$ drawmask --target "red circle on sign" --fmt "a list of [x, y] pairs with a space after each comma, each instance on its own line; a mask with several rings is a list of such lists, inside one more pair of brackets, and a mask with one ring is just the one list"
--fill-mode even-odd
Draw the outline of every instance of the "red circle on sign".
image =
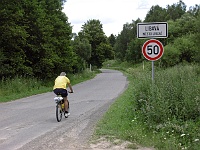
[[[151, 39], [147, 41], [143, 44], [142, 51], [142, 52], [145, 58], [151, 61], [153, 61], [157, 60], [162, 57], [164, 50], [162, 43], [160, 41], [153, 39]], [[152, 56], [148, 55], [146, 49], [148, 45], [150, 45], [151, 44], [156, 44], [159, 48], [160, 49], [158, 55], [154, 56], [156, 57], [150, 57]]]

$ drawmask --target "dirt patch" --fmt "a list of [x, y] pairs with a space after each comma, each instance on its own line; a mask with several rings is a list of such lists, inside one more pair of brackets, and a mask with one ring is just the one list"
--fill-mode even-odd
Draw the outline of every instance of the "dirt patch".
[[134, 150], [132, 149], [139, 150], [155, 150], [154, 148], [150, 148], [138, 146], [139, 145], [126, 141], [122, 141], [118, 139], [112, 140], [107, 140], [107, 139], [103, 137], [101, 138], [94, 141], [93, 140], [91, 144], [90, 145], [90, 149], [95, 150], [123, 150], [121, 149], [126, 150]]

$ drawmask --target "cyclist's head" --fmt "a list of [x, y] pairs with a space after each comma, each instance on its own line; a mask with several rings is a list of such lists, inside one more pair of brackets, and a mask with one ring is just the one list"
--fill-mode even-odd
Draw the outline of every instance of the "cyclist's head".
[[60, 75], [61, 76], [66, 76], [66, 73], [65, 72], [61, 72]]

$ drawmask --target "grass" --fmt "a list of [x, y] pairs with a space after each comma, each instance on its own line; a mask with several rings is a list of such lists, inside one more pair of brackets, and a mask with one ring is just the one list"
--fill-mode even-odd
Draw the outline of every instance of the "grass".
[[112, 68], [112, 66], [121, 70], [127, 75], [129, 81], [129, 85], [127, 89], [115, 102], [97, 125], [94, 137], [113, 137], [139, 144], [144, 146], [153, 147], [157, 149], [170, 150], [187, 149], [196, 150], [200, 149], [200, 83], [200, 70], [198, 65], [179, 65], [175, 67], [166, 69], [156, 69], [155, 74], [155, 81], [152, 85], [150, 64], [146, 64], [144, 70], [142, 65], [136, 66], [131, 66], [124, 63], [121, 64], [113, 62], [109, 62], [109, 67]]
[[13, 79], [2, 79], [0, 85], [0, 91], [1, 89], [0, 96], [0, 102], [5, 102], [17, 99], [28, 96], [36, 94], [39, 94], [45, 92], [50, 91], [50, 88], [45, 86], [42, 82], [43, 81], [31, 78], [30, 79], [26, 78], [18, 77], [18, 76]]
[[[50, 81], [45, 81], [32, 78], [27, 78], [16, 76], [15, 78], [11, 79], [5, 79], [3, 78], [0, 82], [0, 102], [5, 102], [18, 99], [21, 98], [37, 94], [39, 94], [47, 92], [51, 92], [53, 87], [54, 82], [54, 78]], [[73, 75], [69, 75], [69, 78], [71, 82], [72, 86], [78, 83], [85, 81], [94, 77], [100, 71], [95, 71], [91, 72], [89, 71], [85, 71], [82, 73]]]

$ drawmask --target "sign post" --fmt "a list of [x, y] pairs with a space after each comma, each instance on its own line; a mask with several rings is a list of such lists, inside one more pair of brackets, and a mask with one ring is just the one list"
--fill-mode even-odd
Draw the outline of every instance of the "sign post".
[[[137, 26], [137, 38], [167, 38], [168, 36], [168, 26], [167, 22], [155, 22], [151, 23], [138, 23]], [[164, 52], [164, 50], [163, 46], [161, 42], [155, 39], [151, 39], [147, 41], [143, 44], [142, 50], [143, 56], [148, 60], [152, 61], [152, 82], [154, 79], [154, 61], [155, 61], [161, 58]]]
[[164, 52], [164, 49], [162, 43], [160, 41], [153, 39], [151, 39], [147, 41], [143, 44], [142, 51], [143, 56], [148, 60], [152, 61], [152, 82], [154, 79], [154, 61], [155, 61], [161, 58]]

